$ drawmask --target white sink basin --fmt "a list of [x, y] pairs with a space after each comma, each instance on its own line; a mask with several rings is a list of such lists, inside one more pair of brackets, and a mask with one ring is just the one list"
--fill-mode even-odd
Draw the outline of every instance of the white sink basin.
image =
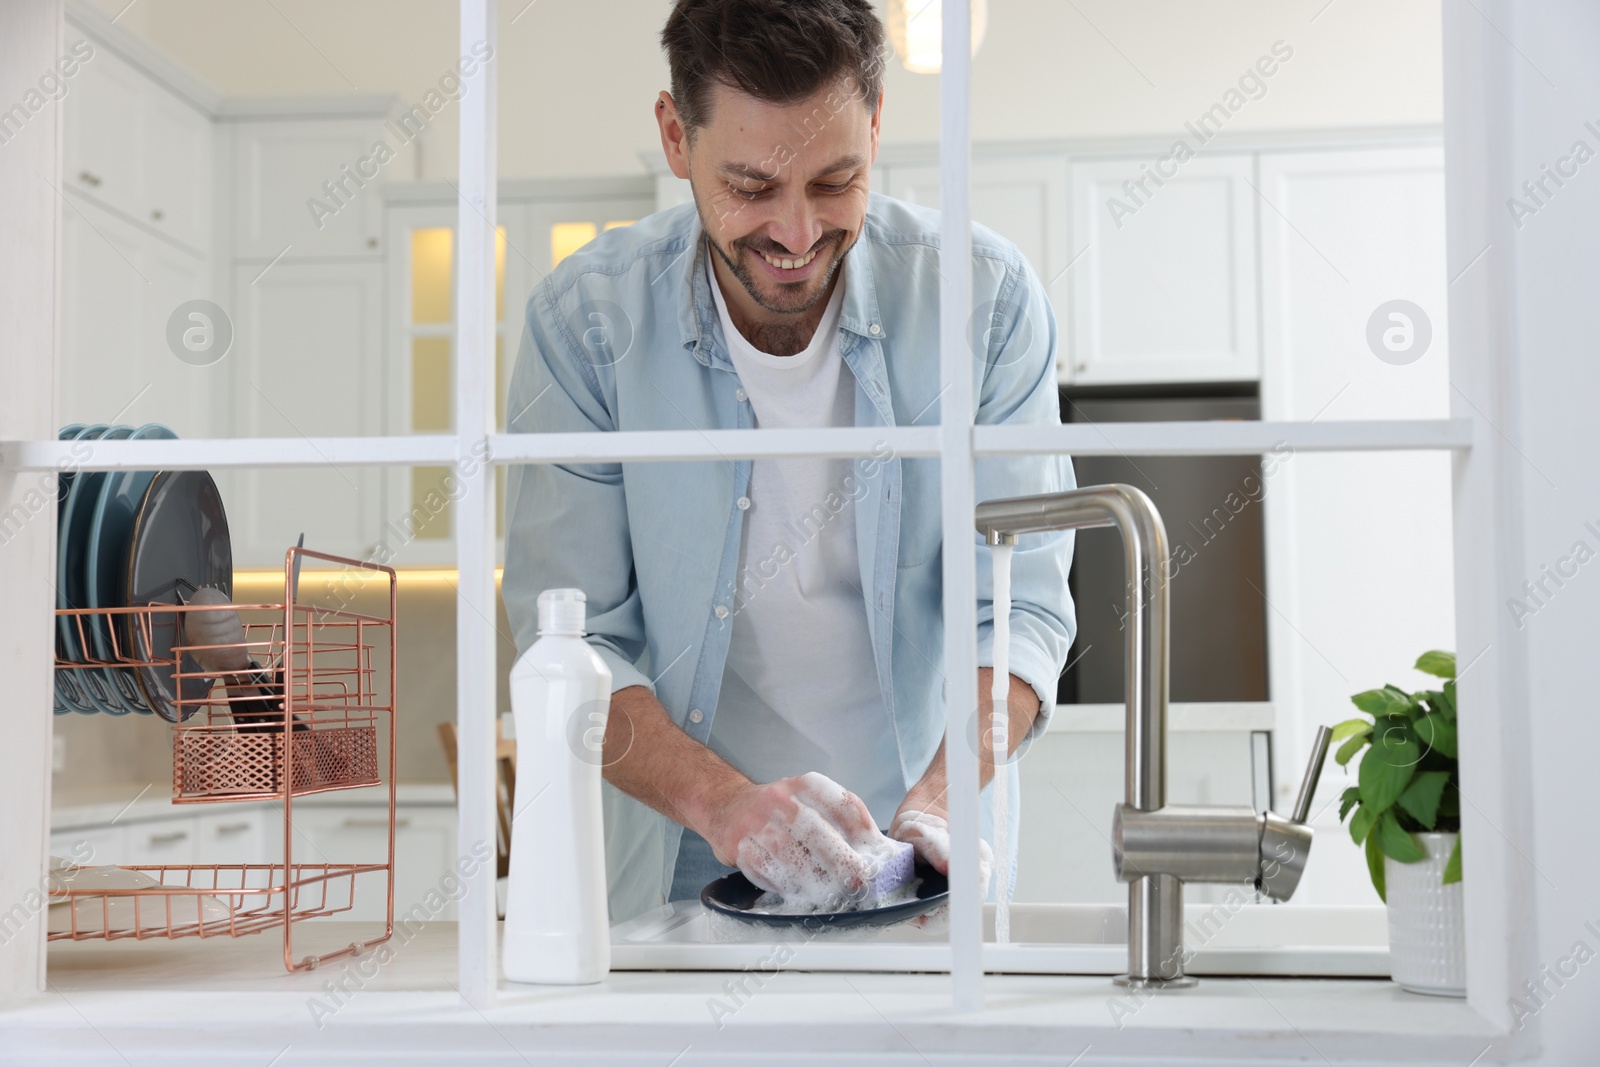
[[[949, 971], [949, 952], [944, 925], [936, 919], [927, 929], [905, 924], [877, 930], [812, 931], [757, 926], [711, 915], [696, 901], [679, 901], [612, 927], [612, 968], [618, 970]], [[1386, 911], [1382, 906], [1283, 906], [1236, 902], [1185, 906], [1185, 943], [1189, 974], [1206, 975], [1389, 977]], [[1011, 907], [1012, 944], [985, 943], [985, 969], [992, 972], [1051, 974], [1115, 975], [1126, 971], [1126, 908], [1118, 905], [1022, 904]], [[986, 907], [987, 936], [992, 937], [993, 907]]]

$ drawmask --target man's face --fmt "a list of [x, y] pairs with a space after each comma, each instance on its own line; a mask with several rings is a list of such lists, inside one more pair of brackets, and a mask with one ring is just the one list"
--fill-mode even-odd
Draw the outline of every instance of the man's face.
[[869, 112], [851, 80], [846, 77], [803, 102], [785, 105], [772, 104], [719, 84], [710, 95], [710, 124], [698, 129], [691, 140], [667, 145], [676, 172], [683, 162], [704, 227], [717, 254], [754, 304], [768, 313], [797, 314], [812, 308], [828, 291], [836, 269], [865, 226], [870, 168], [877, 152], [879, 108]]

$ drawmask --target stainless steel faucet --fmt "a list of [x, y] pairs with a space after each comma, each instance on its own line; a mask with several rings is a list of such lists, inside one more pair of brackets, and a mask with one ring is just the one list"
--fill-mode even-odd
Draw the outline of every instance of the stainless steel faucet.
[[1245, 807], [1166, 805], [1169, 680], [1169, 586], [1167, 537], [1161, 517], [1147, 495], [1130, 485], [1089, 486], [1061, 493], [983, 502], [976, 510], [976, 527], [991, 545], [1014, 544], [1023, 533], [1116, 526], [1121, 532], [1129, 581], [1125, 665], [1126, 720], [1125, 801], [1117, 806], [1113, 821], [1113, 864], [1118, 879], [1129, 884], [1128, 973], [1115, 981], [1135, 988], [1176, 988], [1195, 984], [1185, 973], [1182, 896], [1184, 882], [1249, 883], [1274, 901], [1288, 900], [1301, 879], [1313, 834], [1305, 821], [1330, 740], [1327, 727], [1319, 729], [1313, 754], [1290, 819]]

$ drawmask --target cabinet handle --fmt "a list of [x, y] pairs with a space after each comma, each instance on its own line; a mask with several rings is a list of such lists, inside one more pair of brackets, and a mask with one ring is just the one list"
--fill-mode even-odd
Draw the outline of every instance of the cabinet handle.
[[222, 825], [215, 827], [215, 832], [219, 835], [227, 835], [246, 832], [252, 829], [252, 823], [239, 823]]
[[164, 213], [160, 208], [151, 210], [151, 219], [155, 221], [160, 221], [164, 219]]
[[[387, 819], [373, 818], [346, 817], [342, 823], [343, 828], [356, 829], [387, 828], [389, 824]], [[408, 827], [411, 821], [409, 817], [398, 817], [395, 821], [396, 830]]]
[[152, 834], [148, 839], [148, 844], [152, 846], [170, 844], [185, 840], [189, 836], [187, 831], [175, 831], [163, 834]]
[[88, 171], [81, 171], [78, 177], [80, 182], [93, 188], [98, 188], [102, 183], [102, 179]]

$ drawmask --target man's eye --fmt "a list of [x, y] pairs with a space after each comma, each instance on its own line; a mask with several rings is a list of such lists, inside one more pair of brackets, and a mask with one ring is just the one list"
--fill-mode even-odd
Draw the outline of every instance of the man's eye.
[[843, 183], [827, 184], [820, 184], [816, 187], [824, 193], [835, 194], [842, 193], [850, 189], [853, 183], [848, 181]]
[[734, 194], [746, 200], [756, 200], [767, 194], [770, 190], [765, 188], [755, 189], [737, 186], [730, 186]]

